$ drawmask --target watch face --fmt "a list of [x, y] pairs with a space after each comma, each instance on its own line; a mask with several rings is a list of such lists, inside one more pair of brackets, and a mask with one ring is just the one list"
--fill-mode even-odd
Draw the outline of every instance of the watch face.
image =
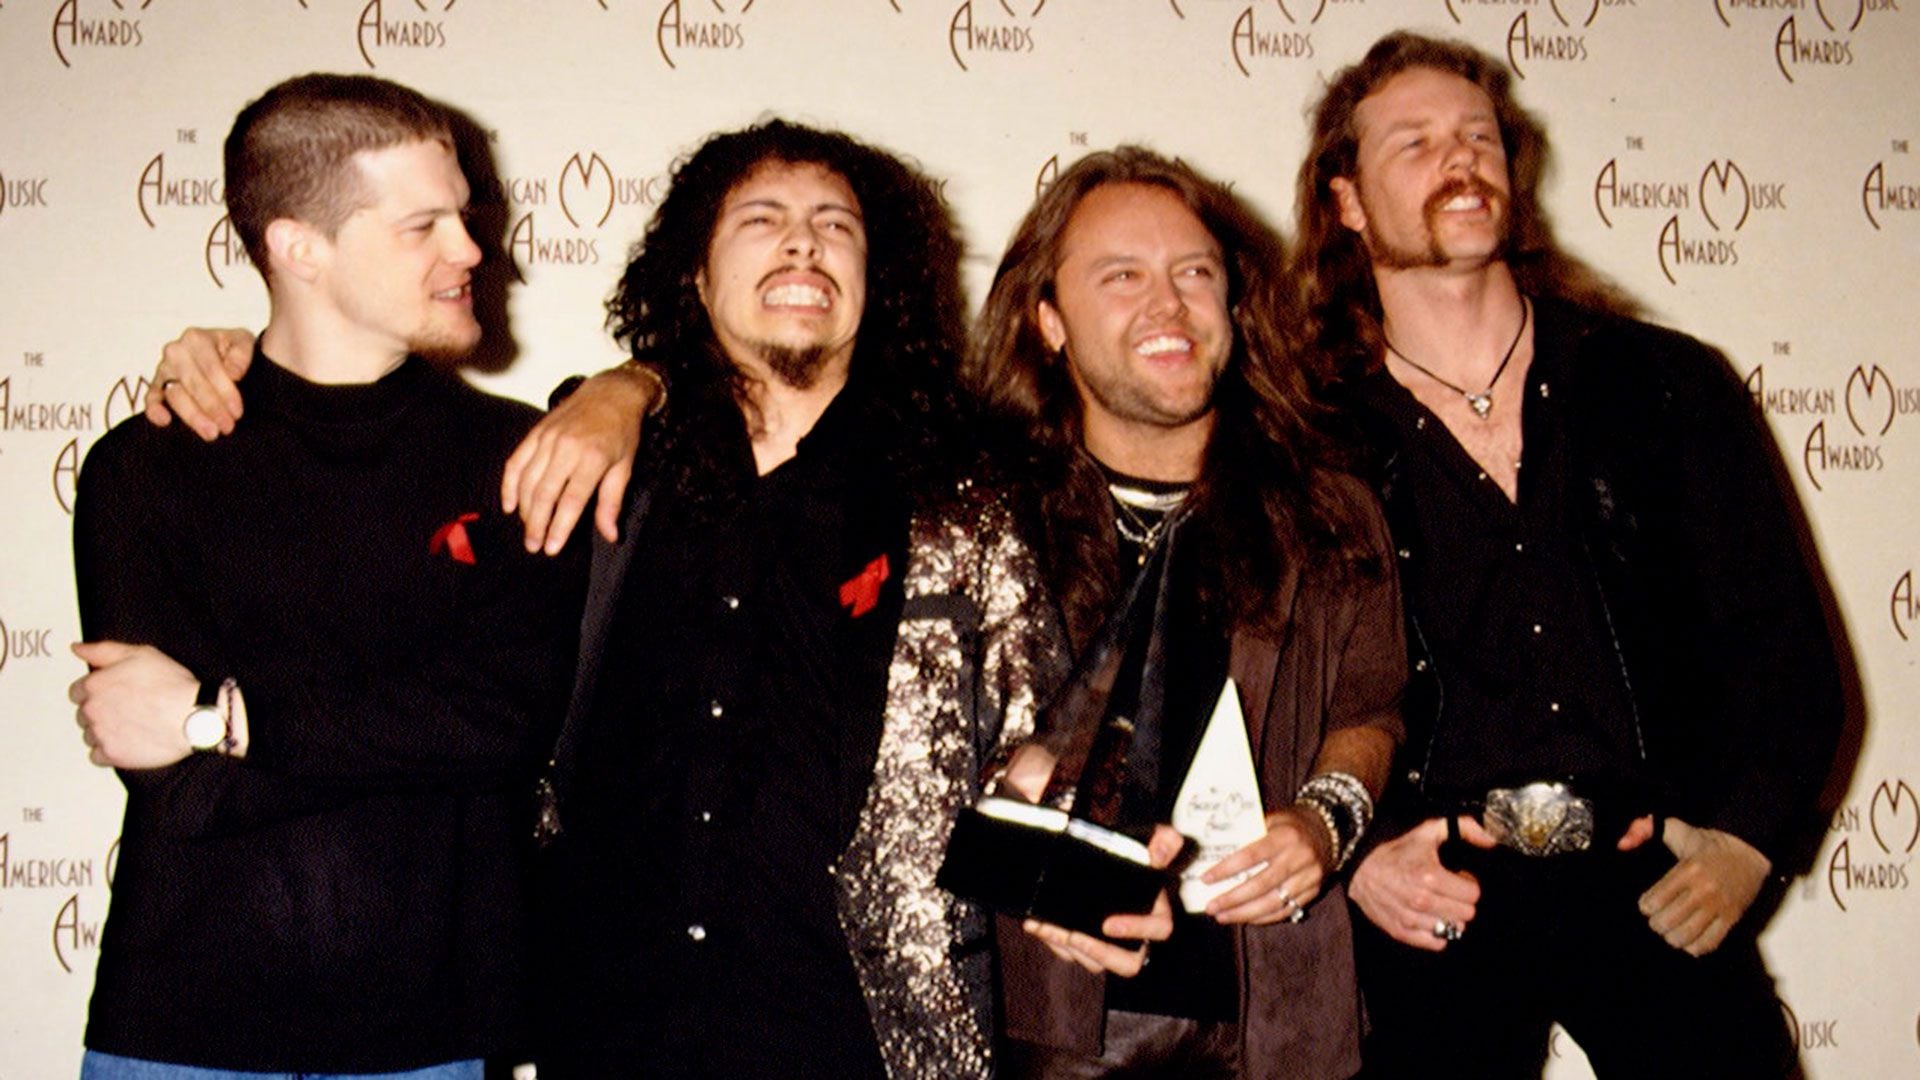
[[183, 726], [185, 737], [190, 746], [197, 750], [211, 750], [222, 742], [226, 734], [225, 722], [217, 709], [208, 706], [194, 708], [187, 716]]

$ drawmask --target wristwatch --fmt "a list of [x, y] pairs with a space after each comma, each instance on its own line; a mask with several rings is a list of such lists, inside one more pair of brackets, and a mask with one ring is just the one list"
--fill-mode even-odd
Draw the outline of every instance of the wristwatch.
[[210, 679], [201, 682], [194, 707], [185, 717], [182, 730], [188, 744], [196, 751], [212, 751], [220, 748], [228, 737], [228, 722], [217, 706], [223, 684], [221, 680]]

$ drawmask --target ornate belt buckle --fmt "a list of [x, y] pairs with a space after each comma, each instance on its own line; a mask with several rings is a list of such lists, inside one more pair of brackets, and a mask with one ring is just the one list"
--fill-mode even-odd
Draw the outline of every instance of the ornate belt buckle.
[[1591, 801], [1575, 795], [1565, 783], [1541, 781], [1510, 789], [1492, 789], [1487, 794], [1483, 824], [1502, 845], [1528, 856], [1543, 856], [1588, 849], [1592, 841], [1594, 818]]

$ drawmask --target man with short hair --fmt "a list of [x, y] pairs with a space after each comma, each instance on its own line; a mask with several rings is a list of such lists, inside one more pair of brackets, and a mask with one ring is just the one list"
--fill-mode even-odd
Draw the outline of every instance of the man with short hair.
[[[1399, 740], [1405, 645], [1383, 519], [1365, 485], [1338, 469], [1286, 339], [1290, 294], [1281, 286], [1279, 242], [1237, 198], [1182, 164], [1133, 146], [1082, 157], [1044, 191], [1015, 233], [978, 323], [972, 375], [990, 405], [1035, 446], [1047, 580], [1063, 602], [1075, 650], [1085, 652], [1132, 589], [1145, 588], [1156, 612], [1142, 670], [1114, 679], [1141, 683], [1125, 771], [1146, 760], [1150, 775], [1123, 784], [1122, 817], [1165, 824], [1219, 699], [1233, 695], [1252, 752], [1265, 835], [1227, 854], [1203, 876], [1210, 884], [1248, 875], [1194, 912], [1178, 914], [1170, 939], [1152, 944], [1137, 978], [1121, 979], [1107, 943], [1052, 927], [1025, 935], [1001, 937], [1008, 1075], [1051, 1078], [1126, 1075], [1317, 1078], [1350, 1075], [1359, 1067], [1360, 1021], [1348, 913], [1336, 873], [1358, 839]], [[1040, 742], [1059, 747], [1062, 731], [1045, 730]]]
[[[990, 1075], [994, 1034], [987, 916], [933, 884], [951, 825], [1011, 743], [1030, 732], [1037, 703], [1063, 667], [1056, 619], [1008, 502], [972, 438], [972, 411], [955, 375], [965, 343], [956, 236], [934, 184], [896, 158], [845, 135], [775, 120], [710, 138], [681, 163], [609, 306], [609, 326], [635, 361], [579, 385], [521, 446], [508, 477], [576, 478], [604, 501], [574, 697], [551, 770], [559, 834], [548, 853], [542, 1077]], [[194, 335], [169, 352], [162, 369], [204, 381], [217, 374], [216, 341]], [[597, 447], [604, 479], [576, 458], [581, 446]], [[184, 407], [203, 398], [176, 387], [168, 400]], [[529, 528], [529, 550], [550, 534]]]
[[1842, 721], [1840, 681], [1816, 572], [1796, 542], [1799, 516], [1763, 423], [1726, 360], [1694, 339], [1624, 317], [1607, 286], [1554, 246], [1536, 198], [1545, 138], [1513, 99], [1500, 62], [1459, 44], [1395, 32], [1334, 77], [1313, 116], [1310, 152], [1300, 171], [1297, 270], [1327, 379], [1367, 436], [1398, 553], [1413, 648], [1408, 747], [1350, 894], [1371, 923], [1360, 936], [1361, 975], [1375, 1029], [1368, 1045], [1370, 1075], [1534, 1076], [1544, 1066], [1550, 1023], [1563, 1023], [1602, 1076], [1788, 1075], [1796, 1064], [1754, 939], [1764, 921], [1756, 898], [1812, 816]]
[[508, 519], [489, 509], [501, 462], [535, 419], [532, 410], [479, 393], [428, 361], [465, 356], [482, 336], [471, 307], [471, 275], [481, 256], [461, 221], [469, 198], [446, 110], [405, 87], [370, 77], [310, 75], [280, 83], [240, 113], [224, 148], [230, 217], [267, 282], [271, 314], [241, 385], [251, 409], [228, 437], [211, 446], [134, 418], [94, 446], [80, 476], [75, 518], [76, 569], [89, 673], [71, 689], [92, 761], [117, 767], [129, 791], [113, 898], [102, 944], [81, 1075], [93, 1080], [325, 1075], [480, 1080], [487, 1056], [525, 1049], [527, 795], [564, 703], [584, 579], [582, 560], [527, 557]]

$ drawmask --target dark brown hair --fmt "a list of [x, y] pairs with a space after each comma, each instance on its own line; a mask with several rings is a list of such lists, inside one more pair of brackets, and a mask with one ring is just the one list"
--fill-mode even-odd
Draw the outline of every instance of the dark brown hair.
[[1505, 258], [1523, 293], [1567, 299], [1629, 315], [1638, 306], [1617, 286], [1558, 247], [1539, 202], [1538, 190], [1549, 159], [1546, 136], [1538, 121], [1515, 101], [1508, 72], [1497, 60], [1463, 43], [1396, 30], [1377, 41], [1361, 61], [1338, 71], [1310, 115], [1310, 144], [1296, 182], [1297, 240], [1291, 264], [1305, 307], [1304, 339], [1331, 378], [1349, 376], [1378, 364], [1382, 342], [1380, 303], [1368, 254], [1360, 236], [1342, 222], [1331, 180], [1358, 176], [1357, 107], [1390, 79], [1410, 69], [1425, 68], [1459, 76], [1480, 88], [1492, 100], [1510, 171], [1511, 207]]
[[445, 109], [412, 89], [378, 77], [316, 73], [283, 81], [241, 110], [224, 144], [225, 198], [232, 227], [238, 232], [253, 263], [264, 276], [270, 274], [264, 235], [270, 221], [285, 218], [303, 221], [331, 238], [354, 211], [368, 205], [369, 194], [351, 159], [356, 153], [383, 149], [412, 141], [435, 141], [454, 149], [449, 116]]

